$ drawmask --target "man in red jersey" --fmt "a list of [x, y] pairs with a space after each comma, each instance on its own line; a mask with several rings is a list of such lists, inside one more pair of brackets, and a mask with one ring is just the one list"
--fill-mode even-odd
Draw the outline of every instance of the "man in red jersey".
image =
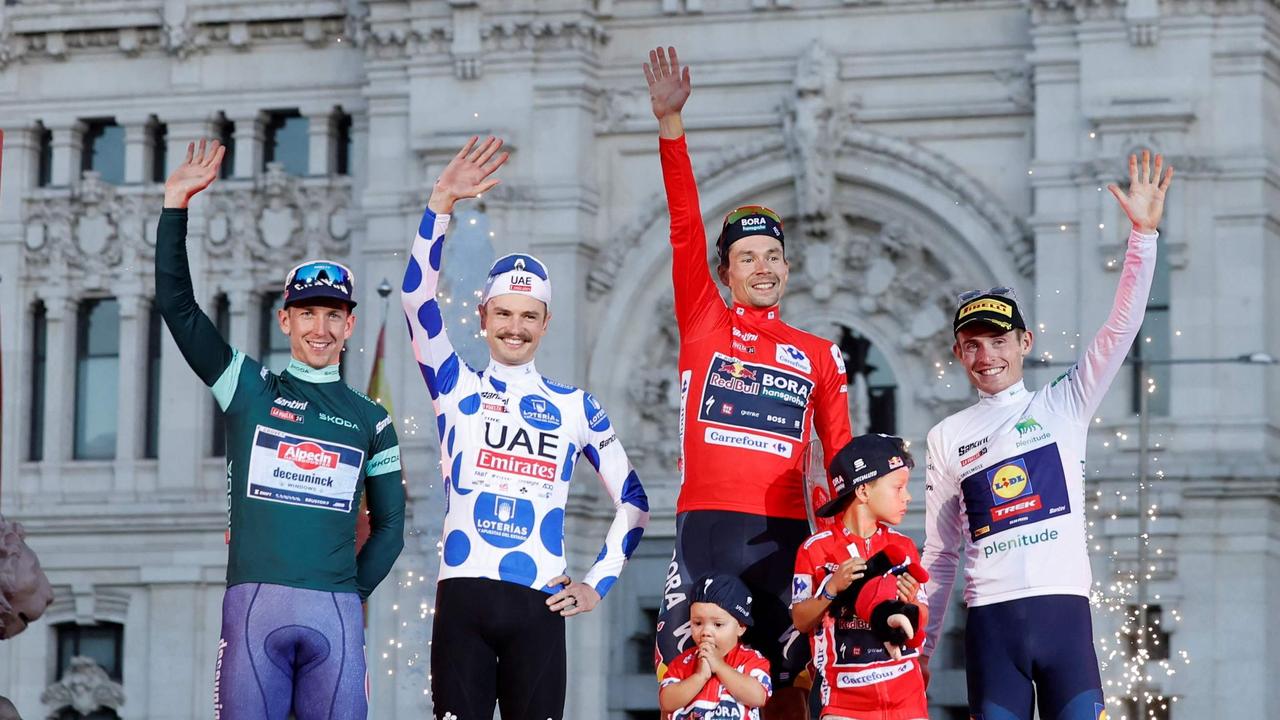
[[802, 471], [811, 425], [816, 427], [826, 457], [832, 457], [851, 438], [844, 365], [840, 350], [832, 343], [783, 323], [778, 305], [788, 280], [782, 220], [764, 206], [745, 206], [727, 214], [717, 241], [719, 279], [731, 291], [732, 307], [725, 306], [706, 261], [706, 236], [680, 114], [691, 88], [688, 68], [681, 69], [674, 49], [657, 48], [645, 66], [652, 107], [660, 126], [660, 151], [670, 219], [676, 318], [680, 335], [679, 367], [681, 387], [681, 489], [677, 505], [676, 545], [659, 614], [656, 662], [660, 681], [670, 662], [690, 645], [689, 594], [692, 579], [717, 572], [740, 576], [754, 594], [753, 626], [744, 640], [770, 659], [775, 693], [765, 709], [765, 720], [806, 717], [806, 683], [791, 687], [808, 661], [808, 642], [791, 627], [789, 610], [795, 554], [810, 532], [806, 519]]

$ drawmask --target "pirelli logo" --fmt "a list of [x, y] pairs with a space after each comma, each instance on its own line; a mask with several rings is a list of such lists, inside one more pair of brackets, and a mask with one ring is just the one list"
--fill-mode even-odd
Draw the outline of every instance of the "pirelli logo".
[[1012, 318], [1013, 314], [1012, 306], [1008, 303], [989, 298], [984, 298], [973, 302], [963, 308], [958, 317], [962, 319], [972, 314], [983, 311], [988, 311], [997, 313]]

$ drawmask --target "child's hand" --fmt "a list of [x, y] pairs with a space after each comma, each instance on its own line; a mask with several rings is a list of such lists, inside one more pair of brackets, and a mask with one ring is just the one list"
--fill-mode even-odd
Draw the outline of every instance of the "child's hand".
[[906, 603], [915, 604], [918, 593], [921, 586], [919, 582], [908, 573], [904, 573], [898, 576], [897, 586], [898, 592], [898, 599]]
[[699, 671], [701, 672], [704, 665], [707, 669], [707, 678], [717, 672], [723, 664], [721, 657], [713, 640], [708, 639], [703, 641], [699, 644], [698, 655], [700, 659]]
[[828, 583], [828, 587], [832, 594], [837, 594], [848, 588], [854, 581], [863, 577], [867, 562], [861, 558], [851, 558], [841, 564], [832, 575]]

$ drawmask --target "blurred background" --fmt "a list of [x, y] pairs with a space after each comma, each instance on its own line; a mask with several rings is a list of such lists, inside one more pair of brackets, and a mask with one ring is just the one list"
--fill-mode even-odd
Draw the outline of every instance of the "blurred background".
[[[273, 320], [286, 270], [317, 255], [348, 261], [356, 271], [360, 318], [342, 364], [347, 382], [380, 397], [398, 421], [411, 506], [407, 549], [368, 607], [368, 654], [374, 719], [424, 718], [430, 710], [427, 668], [442, 500], [432, 411], [399, 318], [398, 287], [417, 222], [436, 174], [470, 134], [499, 134], [513, 153], [498, 188], [455, 215], [441, 290], [451, 335], [472, 364], [485, 362], [473, 306], [490, 260], [508, 251], [532, 251], [550, 266], [557, 300], [538, 368], [551, 377], [590, 388], [608, 409], [654, 503], [650, 529], [620, 582], [596, 611], [570, 621], [569, 719], [656, 720], [652, 641], [675, 525], [678, 390], [665, 204], [642, 63], [655, 45], [676, 45], [695, 85], [684, 114], [708, 231], [735, 205], [765, 203], [786, 218], [791, 279], [782, 310], [787, 322], [838, 341], [846, 354], [854, 430], [903, 434], [922, 452], [927, 429], [975, 398], [950, 354], [949, 318], [960, 290], [1013, 285], [1038, 332], [1028, 384], [1051, 382], [1089, 340], [1108, 314], [1129, 227], [1104, 185], [1127, 182], [1127, 153], [1161, 151], [1178, 170], [1159, 238], [1159, 264], [1142, 334], [1094, 422], [1087, 469], [1096, 633], [1112, 718], [1274, 717], [1280, 695], [1280, 465], [1280, 282], [1280, 173], [1280, 3], [1269, 0], [14, 0], [0, 6], [0, 126], [6, 131], [0, 221], [5, 401], [0, 511], [23, 523], [55, 589], [44, 619], [0, 647], [0, 689], [25, 717], [84, 718], [63, 702], [72, 687], [91, 688], [90, 718], [169, 720], [210, 717], [225, 566], [226, 489], [222, 426], [212, 397], [183, 362], [153, 307], [153, 244], [164, 179], [194, 139], [211, 136], [229, 146], [220, 181], [193, 203], [189, 242], [198, 298], [233, 344], [282, 370], [290, 353]], [[966, 718], [960, 592], [933, 665], [932, 718]], [[581, 573], [613, 515], [594, 479], [581, 471], [570, 504], [567, 544]], [[922, 543], [923, 462], [905, 530]], [[369, 385], [378, 330], [387, 322], [382, 385]]]

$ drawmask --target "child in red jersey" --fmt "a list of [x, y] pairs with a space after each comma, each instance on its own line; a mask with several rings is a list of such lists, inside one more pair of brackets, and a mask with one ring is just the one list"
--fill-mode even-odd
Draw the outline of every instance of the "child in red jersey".
[[759, 720], [759, 708], [765, 704], [772, 692], [769, 663], [759, 652], [739, 643], [739, 639], [751, 624], [751, 595], [745, 584], [737, 577], [721, 574], [704, 577], [695, 584], [691, 599], [690, 615], [692, 639], [696, 644], [675, 658], [662, 681], [659, 698], [661, 710], [673, 720], [693, 720], [697, 718], [714, 718], [718, 720]]
[[[836, 528], [813, 534], [798, 551], [793, 585], [792, 618], [796, 629], [811, 635], [812, 658], [820, 679], [823, 720], [927, 720], [927, 705], [917, 649], [923, 640], [927, 615], [925, 599], [920, 589], [919, 554], [912, 540], [889, 527], [901, 523], [911, 497], [906, 487], [913, 462], [900, 438], [870, 434], [856, 437], [837, 454], [828, 468], [835, 497], [815, 513], [821, 517], [840, 516]], [[897, 588], [896, 598], [880, 592], [888, 584]], [[871, 567], [881, 575], [863, 581]]]

